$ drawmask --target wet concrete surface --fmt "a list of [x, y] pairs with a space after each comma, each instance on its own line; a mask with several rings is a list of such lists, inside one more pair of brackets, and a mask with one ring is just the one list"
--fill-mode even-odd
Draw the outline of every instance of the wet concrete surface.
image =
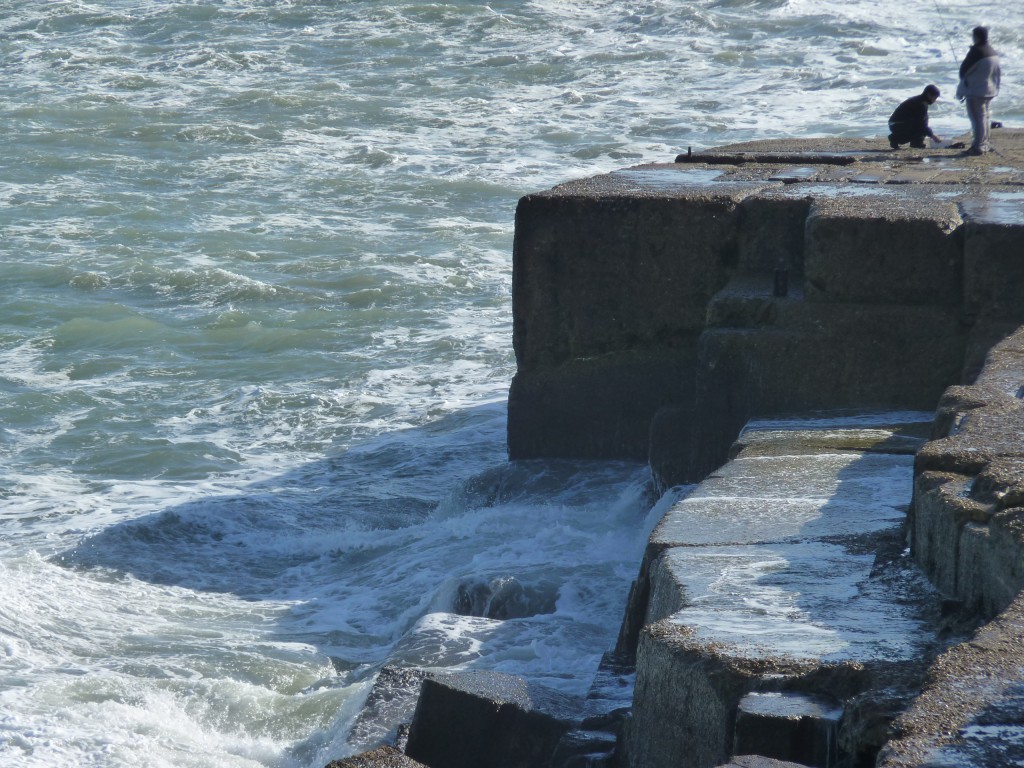
[[[821, 185], [838, 186], [843, 193], [917, 194], [960, 201], [971, 216], [980, 216], [984, 222], [1024, 226], [1024, 129], [1001, 128], [992, 131], [993, 151], [981, 156], [970, 156], [963, 150], [939, 146], [920, 150], [891, 150], [884, 139], [858, 139], [816, 138], [751, 142], [680, 154], [674, 163], [655, 164], [620, 172], [642, 186], [686, 185], [693, 186], [765, 181], [795, 186], [795, 194], [822, 195]], [[856, 185], [867, 190], [854, 192], [849, 185]]]
[[[897, 538], [910, 502], [914, 458], [897, 448], [888, 454], [885, 440], [876, 441], [873, 452], [853, 448], [869, 426], [884, 434], [929, 419], [928, 413], [878, 414], [873, 425], [866, 416], [751, 423], [740, 437], [748, 446], [669, 510], [652, 536], [651, 543], [665, 548], [660, 575], [680, 586], [681, 603], [670, 618], [706, 642], [730, 647], [733, 654], [753, 657], [779, 655], [833, 662], [907, 659], [919, 655], [933, 640], [917, 609], [928, 588], [922, 575], [909, 566], [898, 584], [879, 577], [876, 536]], [[838, 441], [845, 430], [853, 431], [845, 450], [828, 446], [829, 438]], [[815, 450], [793, 449], [799, 442], [815, 446]], [[777, 452], [768, 448], [780, 442]]]
[[[786, 163], [823, 166], [839, 166], [852, 176], [867, 171], [878, 172], [885, 183], [891, 174], [919, 169], [923, 177], [937, 168], [962, 171], [983, 183], [1024, 183], [1024, 130], [1013, 128], [1000, 128], [991, 131], [992, 151], [981, 156], [971, 156], [963, 149], [939, 145], [921, 149], [890, 150], [885, 139], [864, 139], [825, 137], [762, 141], [728, 145], [701, 152], [682, 153], [676, 157], [677, 164], [712, 164], [777, 165]], [[969, 143], [970, 135], [953, 138], [952, 143]]]
[[[848, 759], [876, 750], [891, 713], [884, 707], [863, 720], [869, 725], [839, 725], [842, 711], [889, 688], [908, 698], [928, 661], [943, 646], [938, 634], [941, 599], [904, 547], [903, 524], [911, 501], [914, 449], [924, 444], [932, 414], [914, 411], [849, 413], [751, 421], [736, 440], [733, 458], [672, 504], [653, 533], [648, 549], [650, 594], [638, 655], [633, 724], [626, 737], [631, 766], [705, 766], [729, 756], [720, 752], [723, 741], [737, 754], [752, 754], [815, 765], [832, 765], [839, 751]], [[678, 752], [682, 742], [692, 745], [690, 752]]]

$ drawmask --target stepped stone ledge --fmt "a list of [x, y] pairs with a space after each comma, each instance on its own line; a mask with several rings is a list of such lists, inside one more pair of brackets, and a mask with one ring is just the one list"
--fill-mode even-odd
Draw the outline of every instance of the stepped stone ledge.
[[942, 647], [942, 598], [904, 551], [903, 528], [913, 475], [913, 444], [922, 445], [931, 414], [895, 412], [750, 422], [740, 435], [735, 456], [670, 507], [651, 537], [647, 557], [648, 595], [636, 642], [637, 676], [632, 717], [623, 739], [627, 766], [714, 766], [746, 751], [812, 765], [861, 764], [881, 748], [893, 708], [908, 705], [929, 663]]
[[[514, 343], [518, 367], [509, 395], [509, 458], [600, 457], [648, 461], [663, 516], [647, 544], [614, 651], [603, 661], [589, 696], [570, 701], [532, 687], [525, 698], [485, 694], [475, 679], [426, 675], [411, 731], [432, 744], [477, 745], [452, 757], [406, 754], [431, 768], [461, 765], [639, 768], [1020, 766], [1024, 759], [1024, 130], [994, 130], [995, 152], [979, 158], [944, 149], [890, 151], [881, 140], [811, 139], [750, 143], [682, 154], [673, 162], [628, 168], [523, 197], [517, 209], [513, 285]], [[487, 725], [473, 740], [464, 739], [464, 721]], [[511, 689], [527, 691], [526, 681], [503, 681]]]

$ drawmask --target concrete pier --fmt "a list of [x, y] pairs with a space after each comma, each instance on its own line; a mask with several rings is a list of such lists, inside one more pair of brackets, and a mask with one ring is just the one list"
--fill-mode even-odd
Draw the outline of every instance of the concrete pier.
[[[811, 139], [734, 145], [566, 184], [522, 199], [517, 212], [514, 282], [514, 337], [518, 368], [509, 397], [509, 455], [647, 458], [660, 488], [700, 481], [699, 488], [672, 509], [652, 536], [616, 649], [638, 661], [633, 711], [620, 743], [625, 766], [716, 766], [757, 741], [757, 721], [740, 703], [757, 694], [799, 695], [839, 702], [836, 752], [845, 763], [893, 766], [1019, 764], [1021, 670], [1019, 593], [1024, 583], [1024, 420], [1024, 341], [1012, 335], [1024, 321], [1024, 131], [994, 130], [995, 152], [979, 158], [951, 149], [890, 151], [884, 141]], [[856, 412], [923, 412], [918, 424], [770, 430], [765, 418], [835, 409]], [[971, 643], [956, 634], [990, 618]], [[893, 490], [892, 502], [873, 495], [880, 486]]]
[[509, 448], [512, 458], [551, 456], [647, 458], [664, 486], [697, 481], [724, 460], [729, 445], [747, 419], [768, 414], [837, 407], [933, 409], [945, 388], [978, 369], [985, 349], [1024, 319], [1024, 132], [1004, 129], [993, 132], [996, 152], [976, 159], [948, 149], [892, 151], [882, 141], [817, 139], [738, 145], [680, 156], [680, 162], [646, 165], [569, 183], [522, 199], [517, 210], [514, 269], [514, 342], [519, 366], [509, 397]]

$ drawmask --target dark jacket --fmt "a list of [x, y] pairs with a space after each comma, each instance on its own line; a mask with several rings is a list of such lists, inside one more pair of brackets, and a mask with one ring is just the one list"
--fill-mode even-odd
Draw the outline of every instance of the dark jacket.
[[923, 93], [904, 100], [895, 110], [889, 118], [889, 128], [894, 133], [909, 136], [924, 136], [935, 137], [928, 124], [928, 110], [930, 103]]

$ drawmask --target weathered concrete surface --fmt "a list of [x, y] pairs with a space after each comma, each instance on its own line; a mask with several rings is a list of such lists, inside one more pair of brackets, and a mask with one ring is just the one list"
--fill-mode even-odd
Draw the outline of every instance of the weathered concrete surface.
[[920, 450], [916, 459], [915, 498], [911, 528], [911, 542], [915, 557], [942, 593], [961, 601], [985, 616], [992, 617], [1007, 607], [1024, 587], [1024, 385], [1024, 328], [993, 347], [974, 385], [952, 387], [943, 395], [936, 417], [934, 439]]
[[904, 194], [887, 194], [893, 187], [882, 187], [876, 194], [851, 196], [837, 186], [831, 190], [817, 190], [806, 224], [804, 260], [805, 286], [809, 300], [869, 304], [929, 305], [957, 307], [961, 301], [962, 246], [956, 234], [962, 221], [955, 202], [938, 199], [932, 190], [895, 188]]
[[578, 723], [583, 702], [554, 690], [528, 682], [518, 677], [497, 672], [467, 671], [424, 679], [406, 747], [406, 754], [432, 768], [542, 768], [551, 764], [552, 755], [563, 736]]
[[355, 756], [334, 761], [328, 764], [325, 768], [428, 768], [422, 764], [406, 756], [398, 749], [388, 746], [384, 746]]
[[659, 469], [676, 457], [681, 472], [663, 471], [663, 486], [705, 474], [723, 460], [722, 450], [713, 448], [728, 443], [749, 418], [779, 413], [806, 412], [855, 405], [861, 408], [901, 408], [931, 410], [949, 383], [960, 379], [968, 335], [958, 313], [945, 307], [857, 303], [811, 303], [798, 290], [785, 298], [771, 296], [765, 277], [738, 277], [712, 299], [708, 309], [708, 327], [699, 339], [693, 417], [675, 445], [651, 445], [651, 467]]
[[1011, 319], [1020, 322], [1024, 317], [1024, 260], [1021, 255], [1018, 231], [1024, 216], [1024, 190], [1007, 189], [998, 191], [983, 199], [965, 201], [964, 208], [968, 224], [965, 230], [964, 264], [965, 304], [968, 311], [982, 316]]
[[910, 709], [896, 720], [899, 736], [888, 744], [879, 756], [878, 767], [883, 768], [1005, 768], [1024, 766], [1024, 597], [1018, 596], [1002, 614], [978, 631], [970, 641], [952, 647], [932, 666], [926, 688]]
[[624, 741], [626, 765], [638, 768], [713, 766], [725, 761], [731, 753], [732, 723], [739, 701], [764, 677], [779, 675], [795, 678], [811, 671], [811, 665], [788, 659], [765, 658], [753, 659], [715, 653], [713, 645], [693, 641], [684, 628], [665, 620], [645, 627], [637, 660], [638, 674], [634, 700], [633, 718], [627, 726]]
[[703, 326], [706, 302], [724, 283], [728, 267], [736, 264], [738, 202], [767, 184], [750, 182], [707, 184], [708, 172], [654, 176], [641, 169], [576, 181], [521, 199], [517, 208], [513, 282], [514, 346], [522, 370], [620, 351], [670, 344]]
[[[739, 704], [749, 693], [797, 693], [838, 699], [857, 713], [836, 735], [835, 748], [857, 762], [881, 748], [897, 707], [865, 708], [861, 696], [906, 705], [937, 646], [934, 627], [939, 597], [902, 551], [902, 527], [911, 493], [914, 449], [923, 444], [929, 413], [889, 413], [827, 418], [755, 422], [740, 436], [734, 458], [669, 509], [652, 535], [630, 607], [635, 617], [625, 624], [640, 628], [633, 713], [623, 740], [627, 765], [646, 768], [710, 767], [726, 761], [745, 737], [736, 727]], [[807, 753], [767, 755], [784, 759], [808, 759]]]
[[696, 342], [710, 297], [723, 286], [737, 260], [738, 202], [766, 184], [744, 182], [707, 187], [701, 174], [678, 175], [663, 187], [641, 170], [619, 172], [571, 183], [521, 200], [517, 209], [513, 278], [514, 345], [519, 366], [509, 396], [509, 451], [512, 458], [568, 456], [572, 457], [647, 459], [650, 424], [656, 410], [668, 404], [691, 403]]
[[509, 392], [509, 408], [517, 414], [508, 424], [508, 442], [513, 455], [544, 457], [622, 458], [643, 461], [649, 456], [650, 425], [657, 410], [681, 401], [693, 402], [693, 372], [696, 361], [696, 334], [687, 339], [680, 339], [673, 349], [626, 351], [591, 358], [568, 361], [556, 369], [517, 372]]
[[[671, 577], [660, 581], [658, 594], [652, 595], [649, 575], [662, 567], [661, 556], [672, 547], [752, 544], [760, 541], [797, 542], [812, 537], [879, 533], [901, 525], [905, 515], [904, 484], [908, 484], [914, 452], [924, 443], [929, 426], [927, 413], [898, 412], [835, 416], [773, 422], [765, 420], [740, 434], [733, 446], [732, 458], [744, 460], [730, 462], [666, 511], [650, 537], [617, 647], [624, 653], [635, 653], [640, 627], [677, 611], [683, 597], [674, 596]], [[817, 428], [798, 428], [813, 423]], [[763, 487], [770, 477], [771, 487]]]
[[975, 159], [953, 150], [889, 151], [881, 141], [816, 139], [742, 144], [694, 154], [683, 162], [648, 165], [571, 183], [522, 199], [517, 214], [514, 275], [514, 337], [518, 368], [509, 403], [509, 453], [514, 459], [535, 456], [648, 457], [662, 487], [698, 480], [721, 461], [739, 427], [753, 416], [826, 407], [933, 409], [945, 386], [971, 380], [971, 342], [982, 324], [1024, 322], [1024, 186], [1024, 131], [994, 131], [995, 153]]
[[370, 693], [348, 736], [348, 744], [355, 749], [370, 749], [381, 744], [391, 744], [404, 747], [404, 729], [412, 719], [422, 681], [430, 673], [422, 669], [385, 665], [376, 676]]

